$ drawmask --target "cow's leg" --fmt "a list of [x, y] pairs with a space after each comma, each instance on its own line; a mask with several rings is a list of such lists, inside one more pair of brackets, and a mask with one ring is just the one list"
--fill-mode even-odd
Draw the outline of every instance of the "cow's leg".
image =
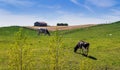
[[74, 49], [74, 52], [76, 52], [79, 47], [78, 46], [77, 44]]
[[47, 30], [46, 31], [45, 29], [44, 34], [47, 35]]
[[82, 54], [85, 54], [85, 49], [83, 45], [81, 49], [82, 49]]
[[86, 49], [86, 56], [88, 56], [89, 49], [89, 45]]
[[46, 32], [44, 32], [44, 35], [46, 35]]
[[84, 55], [87, 56], [88, 52], [87, 54], [87, 49], [84, 49]]
[[88, 53], [86, 48], [83, 46], [82, 49], [83, 55], [87, 56], [87, 52]]
[[84, 47], [83, 52], [84, 50], [83, 55], [88, 56], [88, 50], [89, 49], [85, 48]]
[[82, 52], [81, 50], [81, 54], [84, 54], [84, 48], [81, 48]]
[[86, 43], [85, 46], [85, 52], [86, 50], [85, 55], [88, 56], [89, 48], [89, 43]]
[[38, 31], [38, 35], [40, 35], [40, 31]]

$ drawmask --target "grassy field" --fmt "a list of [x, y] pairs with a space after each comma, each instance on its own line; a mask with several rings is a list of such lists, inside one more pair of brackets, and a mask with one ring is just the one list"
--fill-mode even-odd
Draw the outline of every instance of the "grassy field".
[[[27, 37], [26, 40], [25, 44], [30, 48], [29, 50], [33, 52], [31, 53], [28, 52], [26, 57], [22, 58], [24, 60], [23, 65], [26, 65], [25, 68], [22, 65], [23, 69], [22, 70], [114, 70], [120, 70], [120, 28], [120, 22], [115, 22], [117, 23], [107, 24], [103, 24], [95, 26], [84, 28], [77, 29], [71, 30], [57, 31], [51, 32], [51, 37], [47, 36], [41, 35], [43, 36], [38, 36], [36, 31], [23, 28], [22, 33]], [[11, 26], [13, 27], [1, 27], [0, 30], [0, 70], [9, 70], [9, 61], [12, 61], [11, 65], [17, 63], [18, 63], [18, 65], [14, 66], [17, 68], [18, 67], [18, 69], [15, 69], [13, 70], [21, 70], [20, 67], [19, 69], [19, 63], [13, 60], [18, 59], [11, 53], [10, 48], [14, 47], [10, 45], [12, 45], [16, 46], [15, 43], [17, 38], [18, 37], [14, 35], [19, 31], [20, 27], [16, 26]], [[90, 49], [88, 57], [82, 56], [84, 55], [79, 54], [80, 50], [76, 51], [79, 53], [73, 53], [74, 47], [80, 40], [84, 40], [90, 43]], [[9, 58], [8, 52], [10, 53], [13, 58], [15, 58], [16, 59], [12, 60]], [[31, 59], [33, 60], [28, 63], [26, 63], [27, 60], [31, 60]], [[31, 57], [29, 58], [28, 54]], [[18, 49], [14, 50], [15, 51]], [[28, 59], [25, 58], [27, 58], [28, 56]]]

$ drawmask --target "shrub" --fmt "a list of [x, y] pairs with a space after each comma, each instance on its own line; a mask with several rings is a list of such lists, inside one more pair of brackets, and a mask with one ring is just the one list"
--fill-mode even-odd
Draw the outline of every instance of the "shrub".
[[9, 51], [8, 50], [9, 64], [8, 62], [9, 67], [8, 65], [9, 70], [30, 70], [34, 63], [31, 57], [31, 52], [32, 52], [31, 48], [30, 48], [28, 43], [27, 40], [27, 36], [25, 36], [22, 30], [22, 28], [13, 36], [15, 36], [14, 43], [10, 45], [12, 46], [11, 47]]
[[57, 26], [68, 26], [68, 24], [66, 23], [57, 23]]

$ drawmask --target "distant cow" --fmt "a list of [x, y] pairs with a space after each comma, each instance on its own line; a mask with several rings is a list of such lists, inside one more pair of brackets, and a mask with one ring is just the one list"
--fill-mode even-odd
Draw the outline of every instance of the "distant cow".
[[49, 29], [41, 28], [39, 29], [38, 30], [38, 35], [41, 35], [39, 34], [44, 33], [46, 36], [46, 34], [50, 36], [50, 32], [47, 30]]
[[74, 48], [74, 52], [76, 52], [79, 48], [81, 51], [81, 53], [87, 56], [88, 55], [89, 47], [89, 43], [88, 43], [84, 41], [81, 41], [77, 43], [77, 44]]

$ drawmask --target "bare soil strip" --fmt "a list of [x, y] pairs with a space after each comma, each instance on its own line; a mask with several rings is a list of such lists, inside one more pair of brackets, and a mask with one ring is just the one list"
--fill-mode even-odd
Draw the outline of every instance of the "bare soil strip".
[[36, 30], [40, 28], [46, 28], [50, 31], [63, 30], [68, 30], [75, 29], [88, 27], [95, 26], [97, 24], [88, 24], [86, 25], [81, 25], [69, 26], [50, 26], [44, 27], [32, 26], [26, 26], [26, 28], [32, 29]]

